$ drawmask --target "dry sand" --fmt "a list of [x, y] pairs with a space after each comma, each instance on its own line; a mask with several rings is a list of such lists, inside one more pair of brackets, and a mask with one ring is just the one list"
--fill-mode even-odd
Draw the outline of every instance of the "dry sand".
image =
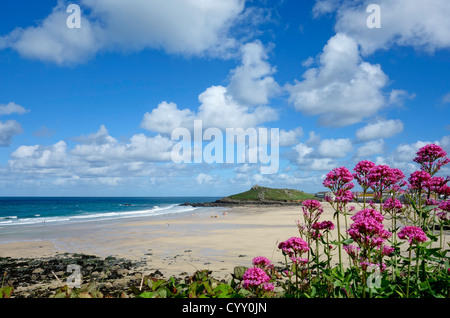
[[[278, 243], [298, 234], [297, 220], [303, 221], [301, 207], [268, 207], [257, 206], [253, 207], [236, 207], [228, 209], [208, 209], [187, 215], [161, 218], [132, 218], [106, 222], [89, 222], [73, 224], [34, 227], [34, 233], [28, 233], [18, 242], [0, 243], [0, 257], [34, 257], [49, 256], [62, 252], [91, 254], [103, 257], [112, 256], [146, 261], [147, 266], [143, 271], [145, 275], [158, 269], [166, 276], [178, 275], [184, 272], [190, 274], [201, 269], [211, 269], [215, 277], [229, 279], [235, 265], [250, 266], [253, 257], [264, 256], [272, 260], [275, 264], [284, 262], [284, 257], [277, 247]], [[319, 221], [333, 220], [333, 208], [324, 202], [324, 212]], [[345, 220], [341, 217], [342, 234], [345, 230]], [[343, 259], [348, 256], [343, 251]], [[337, 237], [335, 232], [333, 238]]]

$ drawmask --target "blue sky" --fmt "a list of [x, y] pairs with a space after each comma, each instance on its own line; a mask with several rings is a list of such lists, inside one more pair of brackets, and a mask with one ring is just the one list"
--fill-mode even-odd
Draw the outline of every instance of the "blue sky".
[[[427, 143], [437, 143], [450, 153], [450, 32], [450, 3], [446, 0], [420, 1], [401, 0], [353, 1], [341, 0], [293, 1], [194, 0], [146, 1], [92, 0], [56, 1], [4, 1], [0, 14], [0, 196], [223, 196], [247, 190], [254, 184], [272, 187], [301, 189], [309, 193], [324, 190], [321, 183], [325, 174], [334, 167], [345, 166], [352, 170], [358, 161], [364, 159], [402, 169], [406, 175], [418, 168], [412, 161], [417, 150]], [[226, 128], [278, 128], [280, 132], [279, 167], [275, 174], [261, 174], [261, 163], [174, 163], [170, 154], [176, 141], [170, 139], [174, 128], [192, 128], [194, 120], [201, 120], [204, 128], [217, 128], [224, 132]], [[77, 4], [81, 9], [81, 28], [67, 28], [68, 4]], [[369, 28], [366, 22], [371, 13], [366, 10], [369, 4], [379, 5], [381, 28]], [[448, 176], [450, 170], [446, 168], [441, 173]]]

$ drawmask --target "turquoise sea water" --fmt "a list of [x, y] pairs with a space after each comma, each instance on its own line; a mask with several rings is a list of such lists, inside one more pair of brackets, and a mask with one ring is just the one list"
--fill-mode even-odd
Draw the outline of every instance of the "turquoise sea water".
[[53, 224], [96, 220], [98, 221], [134, 217], [170, 215], [177, 213], [184, 213], [196, 210], [196, 208], [189, 206], [180, 206], [181, 203], [212, 202], [219, 198], [213, 197], [134, 197], [136, 198], [128, 197], [0, 197], [0, 228], [15, 226], [24, 226], [34, 224], [52, 223]]

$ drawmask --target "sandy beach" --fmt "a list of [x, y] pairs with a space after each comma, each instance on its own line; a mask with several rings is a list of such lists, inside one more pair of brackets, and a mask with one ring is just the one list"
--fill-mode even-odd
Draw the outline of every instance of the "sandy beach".
[[[28, 232], [24, 231], [20, 238], [16, 234], [16, 241], [0, 242], [0, 257], [27, 258], [51, 256], [57, 253], [83, 253], [104, 257], [111, 256], [143, 261], [148, 265], [142, 269], [144, 275], [158, 269], [167, 277], [183, 273], [192, 274], [197, 270], [210, 269], [217, 278], [230, 279], [234, 266], [251, 266], [252, 259], [257, 256], [266, 256], [275, 264], [284, 262], [284, 257], [278, 247], [278, 243], [298, 234], [296, 221], [300, 220], [303, 224], [302, 207], [284, 206], [271, 207], [255, 206], [254, 207], [208, 208], [180, 216], [169, 216], [157, 218], [146, 217], [124, 219], [112, 221], [89, 222], [61, 225], [46, 225], [28, 227]], [[333, 219], [334, 210], [325, 202], [321, 221]], [[344, 219], [341, 218], [342, 234], [345, 229]], [[337, 250], [333, 255], [337, 258]], [[332, 237], [338, 237], [335, 232]]]

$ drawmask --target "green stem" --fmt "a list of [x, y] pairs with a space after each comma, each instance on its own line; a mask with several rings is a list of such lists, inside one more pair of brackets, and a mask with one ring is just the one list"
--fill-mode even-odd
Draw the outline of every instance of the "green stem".
[[409, 258], [407, 278], [407, 284], [406, 297], [409, 298], [409, 289], [410, 277], [410, 273], [411, 257], [411, 249], [412, 249], [410, 245], [409, 252]]
[[339, 213], [339, 209], [337, 212], [337, 221], [338, 239], [338, 245], [339, 263], [340, 271], [342, 272], [343, 270], [341, 253], [341, 239], [340, 230]]

